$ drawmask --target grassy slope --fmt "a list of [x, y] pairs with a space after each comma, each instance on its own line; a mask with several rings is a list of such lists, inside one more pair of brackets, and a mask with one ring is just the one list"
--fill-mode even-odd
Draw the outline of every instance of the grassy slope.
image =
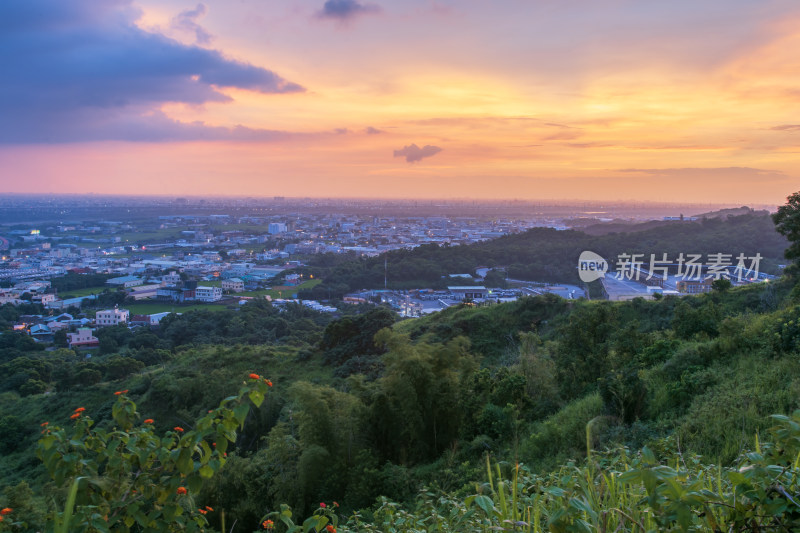
[[25, 428], [23, 438], [14, 452], [0, 455], [0, 486], [13, 485], [24, 479], [35, 487], [47, 481], [45, 471], [33, 454], [41, 423], [66, 426], [75, 407], [85, 407], [89, 415], [102, 427], [111, 419], [111, 408], [115, 400], [114, 391], [129, 388], [131, 397], [137, 402], [143, 418], [155, 418], [158, 431], [187, 424], [237, 390], [243, 379], [252, 371], [270, 378], [275, 384], [273, 397], [264, 407], [268, 417], [274, 418], [283, 403], [283, 394], [293, 381], [306, 380], [318, 383], [331, 381], [331, 367], [323, 367], [319, 361], [297, 361], [297, 349], [292, 347], [264, 346], [259, 347], [245, 346], [220, 347], [212, 346], [182, 350], [163, 366], [148, 367], [140, 374], [118, 381], [109, 381], [64, 392], [52, 392], [24, 397], [9, 392], [0, 394], [0, 412], [16, 416]]

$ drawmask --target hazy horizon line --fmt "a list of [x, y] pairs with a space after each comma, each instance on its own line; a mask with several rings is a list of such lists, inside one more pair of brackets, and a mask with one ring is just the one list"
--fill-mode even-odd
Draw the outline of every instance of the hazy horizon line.
[[704, 206], [724, 208], [743, 207], [758, 208], [767, 208], [774, 205], [767, 203], [709, 202], [681, 202], [633, 199], [602, 200], [578, 198], [491, 198], [469, 197], [398, 197], [366, 196], [293, 196], [276, 194], [270, 195], [190, 194], [177, 195], [173, 194], [144, 193], [134, 194], [108, 193], [81, 193], [67, 192], [51, 193], [29, 192], [1, 192], [0, 197], [35, 197], [39, 198], [56, 197], [68, 197], [72, 198], [83, 197], [106, 198], [157, 198], [175, 201], [179, 199], [198, 199], [293, 201], [352, 201], [363, 202], [370, 201], [393, 202], [465, 202], [489, 204], [498, 203], [539, 204], [556, 204], [565, 203], [569, 205], [581, 204], [594, 205], [614, 204], [631, 205], [676, 206]]

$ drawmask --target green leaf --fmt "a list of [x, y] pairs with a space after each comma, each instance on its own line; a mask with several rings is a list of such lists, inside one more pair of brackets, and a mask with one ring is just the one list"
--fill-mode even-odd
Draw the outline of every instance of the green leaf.
[[216, 440], [216, 444], [215, 449], [222, 455], [226, 451], [228, 446], [228, 441], [225, 436], [222, 430], [218, 428]]
[[654, 453], [646, 446], [641, 449], [642, 458], [646, 464], [652, 464], [656, 463], [656, 459]]
[[234, 415], [240, 427], [243, 426], [247, 415], [249, 413], [250, 407], [248, 404], [244, 403], [234, 409]]
[[482, 495], [477, 495], [474, 500], [477, 505], [490, 517], [494, 515], [495, 509], [493, 502], [488, 496]]
[[180, 452], [179, 457], [176, 464], [180, 473], [186, 475], [190, 473], [194, 470], [193, 462], [191, 456], [191, 451], [187, 448], [183, 448]]
[[637, 482], [641, 480], [641, 472], [638, 470], [629, 470], [619, 475], [617, 478], [620, 483], [632, 483]]
[[558, 487], [547, 487], [544, 489], [544, 493], [545, 492], [559, 498], [564, 496], [566, 493], [566, 491]]
[[199, 470], [200, 476], [207, 479], [212, 477], [214, 474], [214, 470], [208, 465], [203, 465]]
[[203, 478], [198, 474], [190, 474], [186, 479], [187, 488], [191, 493], [195, 493], [199, 492], [202, 487], [203, 483]]
[[75, 502], [77, 495], [79, 484], [84, 477], [77, 477], [73, 482], [70, 488], [64, 512], [61, 523], [55, 528], [55, 533], [67, 533], [70, 529], [70, 523], [74, 509]]
[[264, 399], [264, 394], [259, 391], [255, 390], [251, 390], [248, 395], [250, 399], [256, 407], [260, 407]]
[[164, 518], [169, 522], [174, 521], [175, 517], [182, 513], [182, 509], [179, 505], [175, 504], [168, 504], [164, 506], [162, 511]]
[[304, 521], [302, 527], [302, 531], [308, 531], [312, 528], [314, 528], [316, 532], [320, 530], [317, 527], [319, 523], [319, 518], [321, 517], [315, 516], [311, 516]]

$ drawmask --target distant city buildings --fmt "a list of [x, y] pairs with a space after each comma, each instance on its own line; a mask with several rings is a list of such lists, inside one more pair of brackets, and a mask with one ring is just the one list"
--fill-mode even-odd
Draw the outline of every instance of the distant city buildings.
[[[310, 280], [291, 270], [302, 266], [310, 254], [347, 254], [355, 256], [374, 256], [393, 250], [406, 250], [425, 245], [466, 245], [539, 227], [565, 229], [614, 220], [616, 224], [657, 218], [663, 216], [629, 217], [611, 213], [556, 214], [546, 210], [494, 210], [477, 203], [463, 204], [458, 215], [446, 204], [418, 209], [412, 206], [376, 210], [361, 203], [286, 200], [271, 210], [218, 212], [222, 209], [203, 210], [190, 201], [169, 204], [168, 212], [149, 221], [101, 220], [33, 226], [4, 232], [1, 239], [0, 280], [8, 287], [0, 289], [0, 304], [22, 305], [30, 302], [42, 304], [48, 311], [98, 307], [97, 302], [154, 301], [179, 305], [199, 302], [233, 306], [250, 298], [262, 297], [266, 288], [301, 285]], [[524, 296], [554, 293], [570, 299], [587, 296], [582, 287], [531, 283], [508, 291], [484, 285], [483, 275], [456, 271], [443, 281], [454, 284], [447, 290], [420, 289], [416, 291], [363, 291], [346, 296], [345, 301], [359, 303], [384, 301], [407, 316], [417, 316], [463, 302], [499, 302]], [[711, 281], [677, 283], [665, 274], [639, 266], [628, 269], [638, 280], [602, 280], [608, 299], [653, 298], [657, 294], [694, 294], [711, 290]], [[61, 329], [87, 326], [75, 320], [56, 323], [42, 319], [39, 323], [26, 323], [13, 326], [42, 340]], [[59, 277], [103, 274], [91, 294], [83, 289], [55, 291], [49, 280]], [[96, 327], [122, 324], [155, 326], [151, 315], [122, 318], [122, 310], [105, 310], [96, 312]], [[747, 270], [748, 282], [761, 281], [770, 277]], [[680, 216], [663, 219], [689, 222], [697, 218]], [[293, 289], [282, 293], [300, 293]]]

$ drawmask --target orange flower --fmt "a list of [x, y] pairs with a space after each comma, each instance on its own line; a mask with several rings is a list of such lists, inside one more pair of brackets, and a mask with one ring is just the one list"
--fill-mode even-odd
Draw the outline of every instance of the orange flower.
[[333, 503], [334, 508], [335, 507], [339, 507], [339, 505], [335, 500]]
[[70, 419], [75, 419], [81, 416], [81, 413], [77, 412], [75, 413], [73, 413], [70, 417]]
[[198, 509], [199, 512], [204, 515], [207, 514], [208, 511], [207, 511], [203, 509]]
[[262, 522], [262, 527], [265, 529], [272, 529], [274, 526], [274, 522], [271, 520], [264, 520], [266, 521]]
[[80, 413], [86, 410], [84, 407], [77, 407], [74, 412], [79, 413]]
[[116, 395], [118, 396], [124, 393], [121, 391], [117, 391], [113, 393], [115, 394], [113, 395]]
[[185, 487], [179, 486], [176, 491], [178, 495], [183, 495], [187, 494], [187, 490]]
[[272, 380], [265, 379], [264, 382], [270, 387], [274, 386], [272, 385], [274, 384], [270, 381]]
[[0, 510], [0, 515], [6, 515], [10, 514], [13, 510], [14, 509], [10, 508], [7, 507]]
[[177, 426], [172, 429], [177, 432], [184, 432], [184, 429], [178, 426]]
[[320, 505], [321, 508], [326, 508], [326, 504], [323, 502], [321, 502]]
[[153, 424], [154, 422], [154, 420], [150, 418], [143, 420], [143, 423], [148, 424]]
[[40, 424], [41, 427], [45, 427], [46, 426], [50, 423], [48, 422], [44, 422]]
[[1, 523], [4, 519], [3, 516], [0, 516], [0, 521]]
[[330, 524], [325, 528], [328, 533], [336, 533], [336, 530], [334, 526]]
[[212, 512], [215, 510], [210, 506], [206, 506], [205, 509]]
[[249, 373], [249, 378], [257, 380], [261, 379], [261, 376], [257, 374], [253, 373], [251, 373], [250, 375]]

